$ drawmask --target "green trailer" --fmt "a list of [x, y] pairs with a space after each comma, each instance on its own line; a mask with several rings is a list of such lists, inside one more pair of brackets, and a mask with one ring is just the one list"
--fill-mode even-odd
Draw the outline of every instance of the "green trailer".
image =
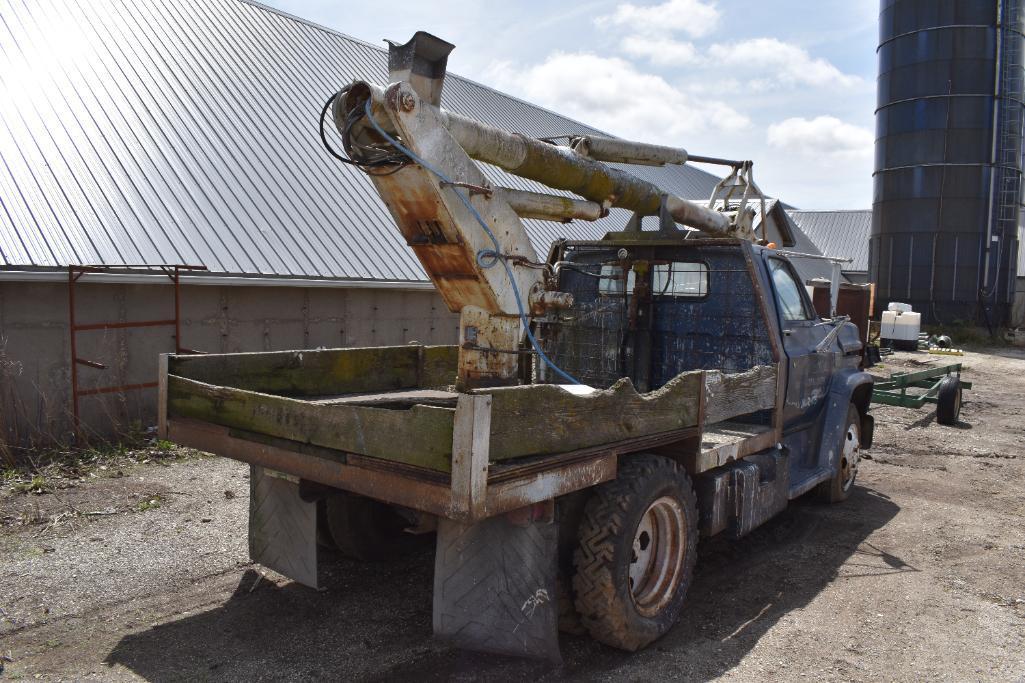
[[962, 400], [962, 391], [972, 387], [971, 382], [963, 381], [960, 376], [962, 365], [958, 363], [945, 366], [893, 375], [887, 378], [875, 377], [872, 399], [874, 403], [910, 408], [920, 408], [928, 402], [936, 405], [937, 420], [940, 424], [953, 425], [958, 423]]

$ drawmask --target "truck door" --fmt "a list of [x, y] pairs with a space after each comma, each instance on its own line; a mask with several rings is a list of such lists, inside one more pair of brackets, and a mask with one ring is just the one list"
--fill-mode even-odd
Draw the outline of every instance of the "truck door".
[[769, 256], [766, 261], [774, 293], [788, 367], [783, 422], [784, 433], [792, 433], [814, 425], [825, 404], [833, 369], [834, 357], [833, 353], [816, 353], [815, 349], [828, 332], [828, 326], [821, 325], [805, 290], [791, 264], [784, 258]]

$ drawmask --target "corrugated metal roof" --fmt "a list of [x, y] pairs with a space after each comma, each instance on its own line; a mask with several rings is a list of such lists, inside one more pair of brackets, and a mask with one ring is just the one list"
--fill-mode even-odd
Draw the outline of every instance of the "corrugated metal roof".
[[843, 270], [851, 272], [868, 272], [868, 256], [872, 214], [871, 210], [813, 211], [792, 210], [787, 212], [796, 225], [805, 233], [818, 248], [821, 253], [829, 256], [854, 258], [853, 263], [846, 265]]
[[[218, 273], [394, 280], [424, 280], [423, 270], [403, 241], [366, 176], [335, 161], [322, 148], [317, 131], [317, 114], [328, 95], [355, 77], [386, 80], [386, 51], [266, 7], [241, 0], [6, 0], [0, 7], [0, 166], [0, 267], [54, 267], [75, 263], [199, 263]], [[452, 74], [445, 82], [444, 107], [535, 138], [596, 130]], [[709, 197], [717, 179], [695, 167], [635, 168], [634, 172], [685, 198]], [[626, 213], [618, 212], [597, 224], [528, 222], [539, 254], [558, 236], [591, 239], [625, 224]], [[494, 180], [527, 190], [537, 186], [490, 168]]]

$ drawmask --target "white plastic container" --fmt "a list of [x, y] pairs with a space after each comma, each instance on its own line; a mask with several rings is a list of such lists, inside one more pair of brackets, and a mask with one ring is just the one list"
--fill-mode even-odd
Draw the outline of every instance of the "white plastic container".
[[907, 350], [916, 350], [918, 346], [918, 341], [921, 325], [921, 314], [913, 311], [900, 311], [888, 310], [882, 312], [880, 336], [884, 340], [890, 340], [895, 348]]
[[898, 302], [889, 302], [887, 310], [900, 313], [912, 312], [913, 310], [912, 306], [909, 304]]

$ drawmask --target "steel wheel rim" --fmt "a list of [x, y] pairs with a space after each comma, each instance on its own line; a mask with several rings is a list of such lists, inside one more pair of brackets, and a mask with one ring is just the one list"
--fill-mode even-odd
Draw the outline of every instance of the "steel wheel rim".
[[678, 501], [668, 495], [657, 499], [647, 508], [634, 534], [631, 559], [628, 569], [628, 581], [634, 602], [639, 612], [647, 616], [654, 616], [671, 600], [679, 583], [686, 540], [686, 524], [682, 507]]
[[961, 391], [959, 387], [955, 395], [954, 412], [954, 416], [955, 422], [959, 417], [961, 406], [962, 396]]
[[854, 483], [857, 473], [860, 457], [860, 437], [857, 429], [855, 425], [851, 423], [845, 436], [841, 457], [842, 489], [847, 492]]

